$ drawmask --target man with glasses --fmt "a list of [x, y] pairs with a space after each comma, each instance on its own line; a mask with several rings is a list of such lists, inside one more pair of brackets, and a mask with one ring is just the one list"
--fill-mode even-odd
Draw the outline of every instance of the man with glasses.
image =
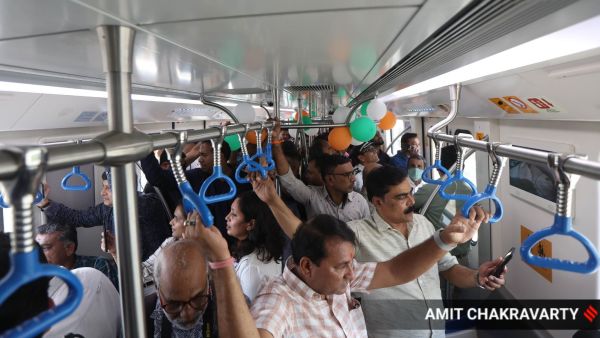
[[[476, 270], [459, 265], [456, 258], [446, 253], [427, 271], [416, 279], [408, 283], [361, 294], [362, 304], [369, 337], [444, 337], [444, 321], [425, 320], [428, 308], [443, 308], [438, 273], [455, 285], [462, 288], [478, 287], [493, 291], [504, 284], [504, 272], [498, 278], [491, 275], [496, 266], [502, 262], [501, 258], [484, 263]], [[384, 166], [370, 172], [366, 180], [367, 195], [376, 209], [370, 217], [359, 221], [349, 222], [348, 226], [355, 232], [357, 246], [356, 257], [359, 262], [386, 261], [426, 241], [436, 232], [432, 224], [422, 215], [414, 214], [414, 204], [413, 189], [405, 171], [394, 167]], [[455, 223], [461, 216], [459, 212], [450, 224]]]
[[206, 260], [197, 241], [183, 239], [164, 248], [155, 263], [154, 274], [154, 280], [157, 291], [157, 305], [151, 317], [154, 321], [154, 337], [218, 337], [215, 305], [207, 272]]
[[407, 170], [408, 160], [411, 155], [418, 155], [420, 151], [420, 141], [416, 133], [405, 133], [401, 138], [401, 150], [397, 152], [397, 154], [392, 157], [390, 163], [394, 166], [402, 169]]
[[[273, 144], [273, 156], [282, 187], [299, 203], [304, 204], [308, 219], [320, 214], [330, 215], [342, 221], [347, 221], [365, 218], [370, 214], [367, 202], [363, 196], [353, 190], [357, 172], [353, 168], [350, 159], [340, 155], [324, 155], [317, 160], [324, 186], [308, 186], [294, 176], [286, 159], [280, 144]], [[280, 131], [279, 125], [273, 129], [273, 138], [278, 139]]]

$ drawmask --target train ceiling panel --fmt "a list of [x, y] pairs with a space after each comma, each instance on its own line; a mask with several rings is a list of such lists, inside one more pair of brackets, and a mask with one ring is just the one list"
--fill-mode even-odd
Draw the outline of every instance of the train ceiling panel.
[[[173, 0], [60, 0], [50, 1], [28, 0], [0, 0], [0, 81], [24, 82], [103, 90], [104, 82], [98, 40], [94, 28], [99, 25], [118, 24], [133, 26], [137, 31], [134, 49], [133, 93], [196, 99], [202, 94], [257, 103], [269, 97], [275, 83], [288, 94], [282, 96], [282, 107], [293, 109], [298, 88], [328, 87], [328, 93], [346, 95], [346, 99], [333, 101], [345, 103], [352, 97], [362, 98], [375, 93], [383, 94], [407, 86], [507, 48], [511, 44], [535, 38], [600, 13], [598, 2], [591, 0], [514, 1], [510, 0], [361, 0], [303, 1], [281, 0], [250, 1]], [[195, 106], [169, 106], [136, 113], [136, 123], [172, 121], [176, 119], [212, 118], [214, 112]], [[15, 112], [22, 118], [18, 124], [6, 123], [14, 128], [38, 124], [42, 110]], [[55, 118], [71, 128], [84, 109], [70, 109], [68, 118]], [[60, 108], [69, 103], [58, 103], [59, 98], [47, 97]], [[60, 114], [59, 108], [53, 112], [43, 112], [49, 116]], [[97, 99], [89, 98], [91, 107]]]

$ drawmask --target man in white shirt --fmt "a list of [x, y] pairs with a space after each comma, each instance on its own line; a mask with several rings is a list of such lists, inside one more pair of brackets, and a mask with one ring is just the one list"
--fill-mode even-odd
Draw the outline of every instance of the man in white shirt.
[[[438, 272], [455, 286], [465, 288], [478, 286], [493, 291], [504, 284], [504, 272], [498, 278], [491, 275], [496, 266], [502, 262], [501, 258], [483, 264], [476, 270], [459, 265], [456, 258], [447, 253], [429, 270], [414, 280], [405, 284], [372, 291], [368, 294], [362, 294], [361, 298], [369, 337], [444, 337], [444, 321], [429, 321], [424, 319], [428, 308], [443, 308]], [[370, 217], [359, 221], [349, 222], [348, 226], [355, 232], [357, 239], [356, 259], [360, 262], [382, 261], [389, 259], [428, 240], [435, 231], [434, 227], [424, 216], [413, 213], [414, 200], [413, 189], [405, 172], [395, 167], [383, 166], [372, 171], [366, 181], [367, 193], [376, 210]]]

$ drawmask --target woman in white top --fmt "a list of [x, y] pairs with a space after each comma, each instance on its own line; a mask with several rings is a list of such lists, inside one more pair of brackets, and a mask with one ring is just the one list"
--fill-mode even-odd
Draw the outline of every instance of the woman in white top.
[[263, 282], [269, 277], [276, 277], [282, 273], [282, 254], [285, 240], [285, 236], [267, 205], [259, 199], [252, 190], [241, 194], [232, 204], [230, 212], [226, 217], [228, 234], [238, 240], [232, 250], [232, 254], [236, 261], [235, 270], [245, 296], [252, 302]]

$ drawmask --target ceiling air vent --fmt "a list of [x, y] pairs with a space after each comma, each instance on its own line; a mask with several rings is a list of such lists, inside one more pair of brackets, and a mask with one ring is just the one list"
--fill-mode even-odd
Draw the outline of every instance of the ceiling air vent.
[[383, 92], [391, 88], [399, 82], [410, 83], [420, 75], [497, 39], [521, 28], [562, 8], [574, 3], [578, 0], [533, 0], [527, 1], [505, 0], [484, 0], [480, 1], [473, 1], [416, 48], [404, 57], [394, 66], [362, 92], [350, 104], [358, 102], [378, 92]]
[[326, 84], [316, 84], [314, 85], [306, 85], [288, 86], [284, 88], [286, 90], [292, 92], [333, 92], [335, 91], [335, 87], [334, 85]]

